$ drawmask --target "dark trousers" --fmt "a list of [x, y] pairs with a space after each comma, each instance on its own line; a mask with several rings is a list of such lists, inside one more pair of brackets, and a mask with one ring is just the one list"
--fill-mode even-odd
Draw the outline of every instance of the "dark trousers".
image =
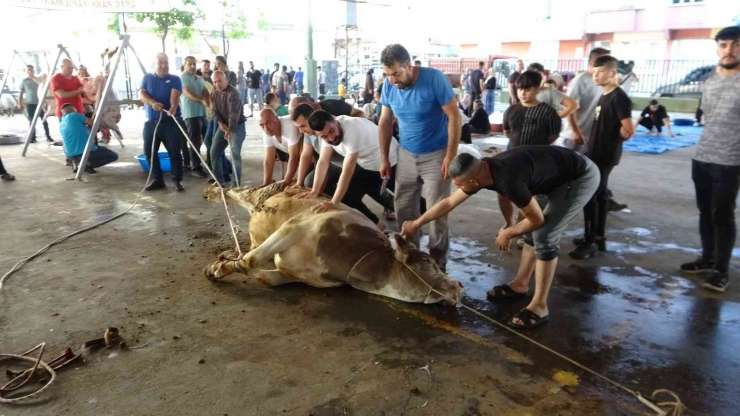
[[[206, 122], [206, 131], [204, 137], [204, 143], [206, 146], [207, 152], [207, 156], [206, 161], [211, 169], [213, 165], [211, 159], [211, 149], [213, 138], [215, 134], [218, 129], [217, 121], [214, 116], [210, 121], [211, 122]], [[224, 152], [222, 155], [222, 166], [224, 170], [224, 182], [227, 175], [230, 179], [230, 174], [232, 171], [232, 166], [230, 161], [226, 157]]]
[[650, 130], [651, 130], [656, 127], [657, 132], [660, 133], [662, 132], [662, 128], [664, 124], [662, 120], [657, 120], [655, 123], [651, 118], [645, 117], [638, 124]]
[[601, 177], [599, 185], [595, 193], [591, 199], [584, 207], [585, 228], [585, 237], [587, 242], [594, 243], [597, 239], [605, 237], [606, 220], [608, 212], [608, 193], [607, 189], [609, 176], [614, 167], [613, 165], [600, 164], [596, 161], [596, 166], [598, 167]]
[[714, 262], [714, 268], [723, 273], [727, 273], [736, 238], [736, 228], [734, 212], [740, 184], [740, 166], [730, 166], [701, 162], [693, 159], [692, 170], [692, 176], [695, 186], [697, 204], [700, 214], [700, 221], [699, 226], [704, 260]]
[[7, 171], [6, 171], [2, 162], [2, 160], [0, 157], [0, 175], [4, 175], [7, 174]]
[[[144, 151], [148, 162], [152, 170], [152, 175], [155, 181], [163, 181], [163, 175], [157, 155], [161, 143], [163, 142], [170, 159], [173, 181], [182, 181], [183, 168], [181, 150], [181, 133], [173, 120], [162, 121], [157, 129], [155, 138], [154, 132], [157, 120], [149, 120], [145, 123], [143, 132], [144, 142]], [[152, 153], [152, 146], [154, 143], [154, 148]], [[177, 122], [182, 122], [179, 118]]]
[[[114, 162], [118, 160], [118, 154], [110, 149], [106, 147], [99, 147], [89, 153], [87, 164], [93, 168], [97, 168]], [[71, 159], [77, 163], [81, 162], [82, 154], [77, 156], [71, 157]]]
[[322, 84], [324, 83], [320, 84], [319, 85], [319, 94], [323, 94], [322, 95], [326, 93], [326, 84]]
[[192, 158], [192, 166], [193, 170], [202, 170], [202, 163], [200, 159], [199, 154], [203, 141], [203, 129], [207, 121], [205, 117], [193, 117], [184, 120], [188, 137], [195, 147], [194, 149], [187, 145], [187, 142], [184, 142], [183, 155], [183, 161], [184, 165], [190, 165], [191, 160]]
[[470, 124], [467, 123], [462, 126], [461, 132], [461, 136], [460, 141], [463, 143], [468, 144], [472, 144], [472, 141], [471, 128]]
[[[394, 210], [394, 198], [392, 194], [386, 190], [383, 194], [379, 193], [382, 183], [379, 172], [366, 170], [357, 165], [347, 191], [341, 202], [357, 210], [377, 224], [379, 219], [364, 203], [362, 199], [364, 195], [368, 195], [386, 209]], [[331, 163], [326, 174], [324, 193], [333, 196], [336, 190], [336, 186], [342, 173], [342, 168]], [[308, 174], [303, 185], [309, 188], [313, 187], [315, 170]], [[387, 189], [393, 190], [395, 187], [395, 179], [390, 179], [387, 185]], [[392, 171], [395, 177], [395, 166]]]
[[[39, 104], [25, 104], [25, 114], [30, 124]], [[43, 121], [43, 126], [45, 133], [46, 138], [50, 138], [49, 126], [47, 121]], [[42, 121], [45, 114], [43, 110], [40, 111], [39, 118]], [[34, 128], [31, 138], [34, 139], [36, 138], [36, 132]]]

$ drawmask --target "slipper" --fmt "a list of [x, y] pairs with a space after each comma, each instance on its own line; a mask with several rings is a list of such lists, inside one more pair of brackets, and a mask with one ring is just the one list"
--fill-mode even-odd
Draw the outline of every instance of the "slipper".
[[15, 177], [12, 175], [8, 173], [2, 175], [0, 175], [0, 179], [1, 179], [4, 181], [11, 181], [15, 180]]
[[[524, 308], [517, 313], [511, 320], [507, 322], [507, 325], [512, 328], [519, 329], [532, 329], [540, 326], [548, 322], [549, 322], [549, 316], [541, 317], [528, 309]], [[517, 318], [523, 322], [523, 324], [515, 324], [513, 320]]]
[[503, 285], [495, 286], [492, 290], [487, 292], [487, 298], [490, 300], [513, 299], [516, 298], [523, 298], [527, 296], [528, 292], [524, 293], [520, 293], [513, 290], [507, 283]]

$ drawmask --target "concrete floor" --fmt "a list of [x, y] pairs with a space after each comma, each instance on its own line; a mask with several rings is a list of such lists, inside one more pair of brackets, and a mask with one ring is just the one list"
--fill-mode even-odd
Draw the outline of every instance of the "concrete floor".
[[[648, 409], [624, 392], [460, 308], [406, 304], [344, 288], [320, 291], [297, 284], [274, 288], [257, 287], [238, 274], [217, 285], [202, 278], [200, 270], [231, 244], [222, 207], [200, 198], [206, 180], [186, 177], [184, 194], [169, 190], [147, 194], [129, 216], [64, 242], [11, 277], [0, 295], [0, 353], [19, 353], [46, 341], [47, 358], [101, 335], [106, 327], [118, 326], [131, 345], [148, 343], [147, 347], [131, 351], [99, 350], [88, 353], [86, 361], [61, 371], [55, 384], [40, 399], [21, 406], [0, 405], [0, 415], [527, 415], [594, 415], [651, 414]], [[695, 258], [699, 242], [690, 163], [692, 147], [654, 156], [627, 153], [613, 175], [612, 190], [632, 211], [609, 215], [609, 253], [580, 264], [562, 256], [550, 296], [551, 322], [528, 336], [645, 395], [664, 387], [677, 393], [689, 408], [688, 414], [731, 415], [740, 407], [740, 357], [735, 350], [740, 343], [740, 285], [731, 286], [727, 294], [715, 295], [700, 288], [701, 280], [678, 275], [677, 264]], [[63, 179], [71, 176], [60, 149], [42, 143], [31, 145], [27, 158], [20, 158], [21, 146], [0, 146], [3, 163], [19, 180], [0, 184], [0, 272], [8, 271], [13, 264], [59, 236], [91, 224], [129, 207], [146, 179], [132, 157], [141, 152], [141, 112], [124, 111], [122, 124], [127, 144], [117, 165], [102, 169], [85, 184]], [[519, 252], [501, 253], [494, 248], [495, 233], [502, 223], [493, 192], [482, 192], [452, 214], [453, 241], [449, 274], [467, 287], [465, 303], [500, 321], [526, 306], [526, 301], [496, 304], [485, 301], [485, 290], [514, 277]], [[255, 185], [261, 180], [261, 145], [255, 120], [251, 119], [244, 151], [244, 176]], [[24, 133], [24, 118], [0, 119], [0, 132]], [[573, 249], [569, 238], [579, 234], [583, 219], [577, 218], [563, 242], [563, 252]], [[247, 228], [248, 214], [237, 210], [243, 228]], [[739, 261], [733, 258], [733, 273], [737, 272]], [[433, 378], [422, 369], [427, 364]]]

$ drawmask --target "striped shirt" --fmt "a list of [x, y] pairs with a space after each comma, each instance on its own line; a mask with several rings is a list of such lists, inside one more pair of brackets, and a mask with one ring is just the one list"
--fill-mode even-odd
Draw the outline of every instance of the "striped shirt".
[[504, 115], [503, 126], [504, 130], [509, 132], [511, 139], [508, 148], [523, 146], [540, 145], [550, 145], [550, 137], [557, 138], [561, 130], [562, 122], [556, 111], [547, 104], [540, 102], [536, 106], [530, 107], [525, 107], [520, 103], [510, 106], [506, 111]]

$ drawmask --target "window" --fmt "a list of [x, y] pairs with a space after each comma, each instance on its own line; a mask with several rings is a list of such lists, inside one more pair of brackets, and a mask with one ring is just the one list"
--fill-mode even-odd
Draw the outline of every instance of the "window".
[[671, 0], [672, 2], [672, 4], [684, 4], [697, 3], [701, 3], [704, 1], [702, 0]]

